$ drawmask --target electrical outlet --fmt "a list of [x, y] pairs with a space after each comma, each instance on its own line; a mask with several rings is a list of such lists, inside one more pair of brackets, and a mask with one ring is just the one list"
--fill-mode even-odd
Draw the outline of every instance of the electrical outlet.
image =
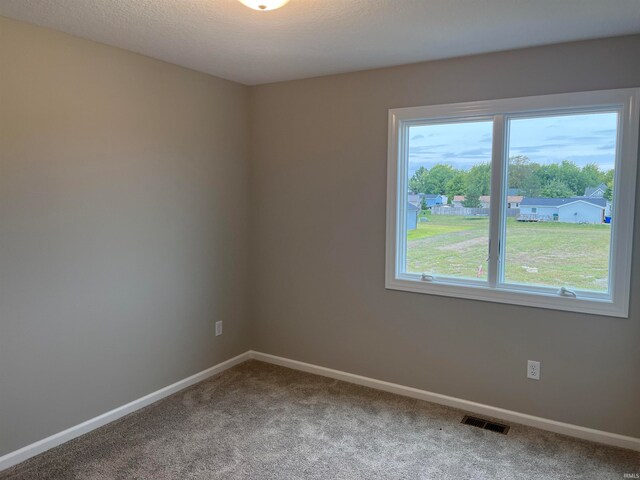
[[540, 363], [541, 362], [537, 361], [528, 360], [527, 367], [527, 378], [538, 380], [540, 379]]
[[215, 335], [217, 336], [222, 335], [223, 329], [223, 325], [222, 321], [217, 321], [215, 324]]

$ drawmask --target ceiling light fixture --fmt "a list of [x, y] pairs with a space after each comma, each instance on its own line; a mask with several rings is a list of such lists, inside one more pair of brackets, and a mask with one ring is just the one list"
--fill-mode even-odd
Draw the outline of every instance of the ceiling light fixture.
[[283, 6], [289, 2], [289, 0], [238, 0], [243, 4], [248, 7], [253, 9], [263, 11], [274, 10]]

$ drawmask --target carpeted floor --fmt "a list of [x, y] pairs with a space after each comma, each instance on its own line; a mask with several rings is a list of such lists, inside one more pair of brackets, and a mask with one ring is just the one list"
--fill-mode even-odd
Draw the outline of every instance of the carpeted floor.
[[623, 479], [624, 474], [640, 474], [640, 453], [607, 447], [514, 424], [507, 436], [460, 424], [461, 411], [255, 361], [249, 361], [159, 402], [0, 473], [0, 479], [280, 479], [293, 480], [316, 479], [456, 479]]

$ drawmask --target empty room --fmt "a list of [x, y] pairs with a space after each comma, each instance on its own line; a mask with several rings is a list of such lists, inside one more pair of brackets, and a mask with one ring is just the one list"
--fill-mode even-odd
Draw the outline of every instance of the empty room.
[[385, 480], [640, 479], [640, 227], [638, 201], [640, 114], [640, 1], [627, 0], [0, 0], [0, 479], [181, 479]]

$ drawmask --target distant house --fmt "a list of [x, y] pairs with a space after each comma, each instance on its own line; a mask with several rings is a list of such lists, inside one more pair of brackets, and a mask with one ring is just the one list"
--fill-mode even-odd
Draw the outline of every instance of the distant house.
[[448, 197], [444, 195], [433, 194], [415, 193], [409, 193], [407, 197], [408, 201], [420, 207], [424, 202], [428, 208], [435, 206], [446, 205], [448, 200]]
[[580, 223], [599, 224], [604, 222], [605, 213], [608, 208], [608, 203], [606, 199], [602, 198], [581, 197], [565, 198], [535, 198], [524, 198], [520, 203], [520, 213], [519, 220], [532, 221], [555, 221], [569, 223]]
[[585, 197], [596, 198], [603, 198], [608, 188], [606, 184], [602, 183], [601, 184], [595, 187], [586, 187], [585, 190], [584, 195]]
[[448, 200], [448, 197], [444, 195], [432, 194], [425, 194], [424, 197], [424, 201], [428, 208], [435, 206], [446, 205]]
[[[524, 197], [519, 195], [508, 195], [507, 200], [507, 208], [519, 208], [520, 204]], [[461, 195], [456, 195], [453, 198], [452, 206], [457, 207], [464, 207], [465, 196]], [[490, 196], [479, 196], [480, 208], [490, 208]]]
[[[524, 197], [519, 195], [507, 195], [507, 208], [519, 208], [520, 204]], [[490, 208], [490, 204], [491, 196], [480, 196], [481, 208]]]
[[418, 206], [411, 202], [407, 202], [406, 213], [406, 226], [407, 230], [413, 230], [417, 228], [417, 222], [419, 210], [420, 210]]
[[420, 193], [414, 194], [409, 192], [408, 197], [408, 201], [418, 206], [420, 206], [425, 195], [426, 194]]
[[507, 200], [507, 208], [519, 208], [524, 198], [523, 196], [519, 195], [508, 195]]

